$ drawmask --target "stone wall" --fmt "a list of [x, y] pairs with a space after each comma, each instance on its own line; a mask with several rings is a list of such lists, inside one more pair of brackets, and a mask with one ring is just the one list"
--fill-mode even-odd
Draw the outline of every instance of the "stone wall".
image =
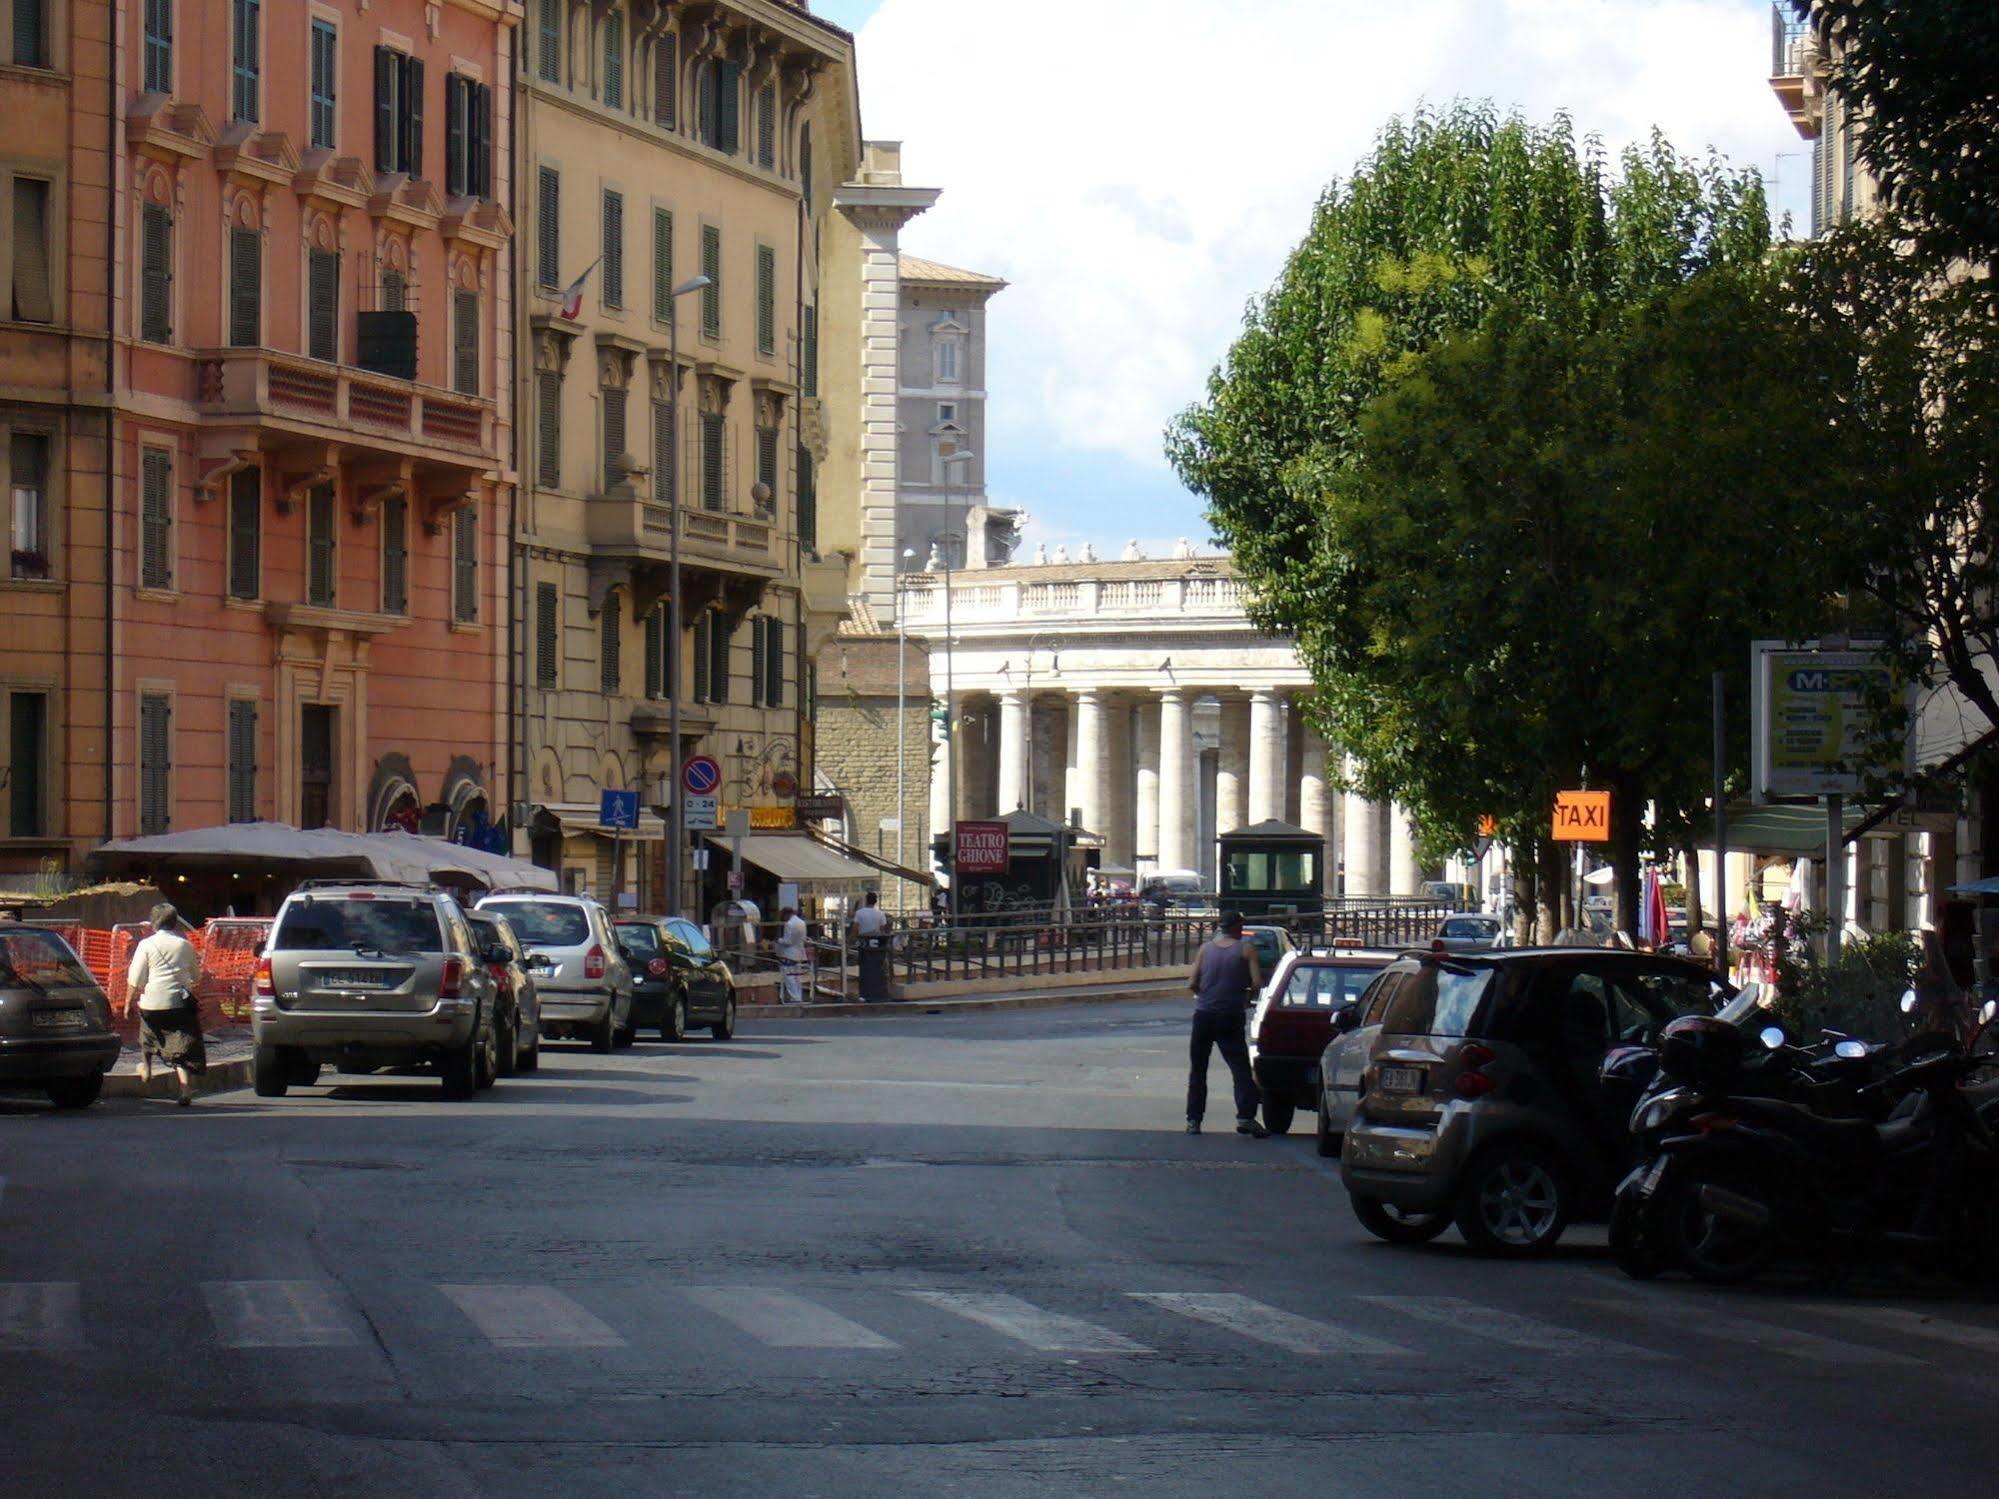
[[[821, 788], [837, 791], [847, 799], [848, 817], [844, 835], [860, 849], [897, 861], [897, 643], [896, 636], [842, 634], [831, 640], [821, 653], [816, 721], [817, 771]], [[928, 806], [933, 752], [927, 651], [919, 641], [907, 641], [902, 688], [902, 809], [905, 820], [900, 863], [918, 872], [930, 868]], [[927, 907], [929, 890], [918, 883], [883, 876], [880, 899], [887, 910], [919, 911]]]

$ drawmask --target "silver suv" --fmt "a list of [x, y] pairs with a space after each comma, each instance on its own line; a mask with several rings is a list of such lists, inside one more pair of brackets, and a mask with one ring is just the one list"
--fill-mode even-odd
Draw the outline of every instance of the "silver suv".
[[494, 893], [477, 900], [475, 908], [505, 917], [528, 955], [527, 964], [540, 998], [543, 1034], [586, 1038], [600, 1054], [631, 1044], [636, 1033], [633, 1012], [634, 981], [630, 967], [605, 907], [589, 897], [536, 893]]
[[434, 1063], [449, 1098], [462, 1099], [492, 1084], [497, 1074], [496, 988], [455, 899], [443, 891], [392, 883], [308, 881], [283, 902], [258, 966], [253, 993], [254, 1087], [258, 1096], [283, 1097], [289, 1086], [316, 1083], [321, 1066], [331, 1061], [345, 1073]]

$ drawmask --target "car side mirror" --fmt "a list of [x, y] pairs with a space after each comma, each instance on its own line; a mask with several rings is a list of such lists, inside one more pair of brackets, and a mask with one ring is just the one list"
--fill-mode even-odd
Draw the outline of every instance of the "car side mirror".
[[1905, 1014], [1913, 1014], [1917, 1008], [1918, 1002], [1916, 992], [1913, 988], [1909, 988], [1902, 994], [1900, 1002], [1900, 1011]]
[[1333, 1020], [1334, 1028], [1341, 1034], [1351, 1033], [1359, 1027], [1360, 1017], [1359, 1006], [1353, 1002], [1340, 1007], [1335, 1013]]
[[482, 949], [481, 955], [483, 961], [493, 964], [506, 964], [512, 962], [512, 953], [502, 944], [489, 944]]

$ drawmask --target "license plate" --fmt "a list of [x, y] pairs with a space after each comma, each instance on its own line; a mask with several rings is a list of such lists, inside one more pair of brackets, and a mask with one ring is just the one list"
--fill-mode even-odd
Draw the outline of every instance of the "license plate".
[[34, 1028], [45, 1030], [80, 1030], [86, 1028], [88, 1021], [87, 1013], [79, 1008], [59, 1010], [41, 1010], [33, 1013], [32, 1022]]
[[320, 970], [316, 976], [320, 985], [331, 988], [362, 988], [377, 989], [385, 987], [384, 975], [372, 970]]
[[1416, 1067], [1384, 1066], [1378, 1070], [1377, 1085], [1379, 1091], [1394, 1093], [1420, 1093], [1424, 1086], [1424, 1070]]

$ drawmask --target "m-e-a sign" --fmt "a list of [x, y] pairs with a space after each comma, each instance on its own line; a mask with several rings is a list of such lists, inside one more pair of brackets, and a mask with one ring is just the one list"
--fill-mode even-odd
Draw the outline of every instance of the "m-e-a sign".
[[1001, 821], [962, 821], [955, 824], [954, 872], [958, 874], [978, 874], [1005, 873], [1009, 866], [1009, 841], [1007, 824]]
[[1558, 791], [1553, 814], [1552, 839], [1559, 841], [1604, 842], [1610, 838], [1610, 815], [1611, 797], [1609, 791]]

